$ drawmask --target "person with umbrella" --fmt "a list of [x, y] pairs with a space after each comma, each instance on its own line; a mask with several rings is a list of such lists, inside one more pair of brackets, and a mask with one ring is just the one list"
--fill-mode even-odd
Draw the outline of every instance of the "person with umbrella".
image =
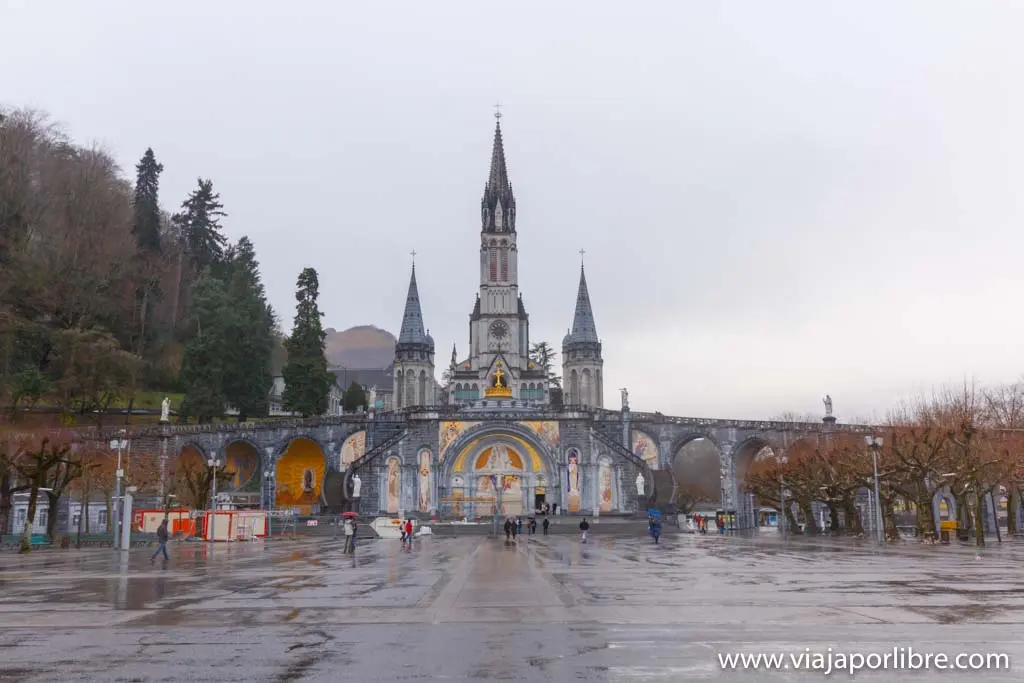
[[356, 525], [355, 518], [357, 515], [353, 512], [346, 512], [344, 515], [344, 531], [345, 539], [344, 554], [354, 554]]

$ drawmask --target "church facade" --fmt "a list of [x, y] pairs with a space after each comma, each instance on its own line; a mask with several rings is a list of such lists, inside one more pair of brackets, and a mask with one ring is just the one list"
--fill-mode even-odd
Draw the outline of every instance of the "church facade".
[[[490, 165], [480, 206], [479, 283], [469, 316], [468, 343], [461, 354], [454, 344], [442, 385], [435, 386], [435, 342], [425, 327], [414, 263], [395, 354], [393, 418], [402, 419], [407, 434], [372, 464], [352, 461], [360, 471], [361, 508], [386, 513], [414, 511], [450, 513], [454, 515], [490, 514], [496, 509], [509, 516], [547, 507], [567, 512], [619, 511], [636, 506], [638, 460], [615, 455], [614, 450], [630, 453], [630, 444], [615, 436], [612, 447], [601, 447], [590, 434], [593, 415], [603, 412], [603, 358], [582, 264], [572, 325], [562, 344], [564, 391], [552, 385], [546, 369], [531, 356], [530, 320], [518, 278], [517, 205], [508, 171], [500, 120], [495, 125]], [[368, 475], [373, 484], [363, 487]]]

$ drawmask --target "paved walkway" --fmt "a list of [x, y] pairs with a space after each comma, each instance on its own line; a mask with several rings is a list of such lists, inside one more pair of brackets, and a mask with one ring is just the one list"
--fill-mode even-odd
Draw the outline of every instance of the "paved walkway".
[[[605, 535], [583, 545], [570, 536], [526, 537], [516, 544], [480, 537], [417, 540], [410, 552], [395, 541], [364, 542], [354, 557], [341, 555], [341, 543], [332, 539], [279, 540], [269, 544], [171, 544], [171, 562], [151, 564], [144, 549], [123, 557], [108, 549], [43, 551], [27, 556], [0, 554], [0, 680], [178, 680], [243, 681], [340, 680], [394, 680], [418, 678], [531, 680], [793, 680], [794, 672], [722, 673], [715, 654], [742, 651], [802, 652], [832, 647], [871, 653], [907, 645], [928, 652], [1007, 652], [1024, 666], [1024, 648], [1019, 639], [1024, 618], [1024, 544], [983, 551], [953, 547], [907, 545], [888, 550], [826, 539], [782, 543], [775, 535], [758, 540], [710, 536], [668, 536], [656, 547], [646, 537]], [[1018, 681], [1020, 673], [948, 673], [947, 680]], [[866, 680], [920, 680], [920, 674], [860, 672]]]

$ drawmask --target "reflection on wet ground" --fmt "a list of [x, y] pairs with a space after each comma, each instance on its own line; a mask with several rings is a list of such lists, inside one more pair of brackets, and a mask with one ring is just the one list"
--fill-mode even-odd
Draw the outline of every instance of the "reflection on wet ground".
[[[369, 541], [360, 545], [355, 558], [341, 554], [341, 543], [333, 539], [278, 540], [267, 544], [172, 543], [170, 562], [151, 563], [145, 549], [122, 555], [108, 549], [50, 550], [26, 556], [0, 554], [0, 680], [339, 680], [338, 672], [371, 680], [427, 678], [535, 680], [687, 678], [720, 678], [715, 652], [844, 647], [872, 651], [909, 644], [932, 651], [1023, 651], [1016, 638], [1024, 617], [1024, 581], [1018, 576], [1024, 548], [1011, 543], [978, 552], [972, 548], [908, 545], [881, 550], [866, 542], [669, 535], [656, 547], [638, 529], [636, 533], [595, 536], [585, 546], [572, 536], [524, 537], [514, 544], [482, 537], [419, 540], [407, 551], [396, 541]], [[783, 673], [760, 672], [757, 680], [791, 680]], [[1014, 680], [1009, 673], [985, 672], [986, 680]], [[891, 670], [882, 680], [903, 680]], [[749, 672], [735, 680], [754, 680]]]

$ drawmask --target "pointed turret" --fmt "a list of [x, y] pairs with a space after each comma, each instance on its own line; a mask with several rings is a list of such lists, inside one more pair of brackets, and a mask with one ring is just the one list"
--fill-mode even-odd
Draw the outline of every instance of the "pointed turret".
[[456, 345], [457, 344], [453, 343], [452, 353], [451, 357], [450, 366], [451, 368], [455, 368], [458, 362]]
[[510, 182], [509, 182], [499, 118], [496, 124], [489, 175], [482, 201], [482, 231], [487, 232], [515, 232], [515, 200]]
[[566, 384], [565, 402], [571, 405], [603, 407], [603, 368], [602, 347], [596, 332], [596, 326], [589, 296], [584, 268], [581, 263], [580, 279], [572, 329], [563, 339], [562, 355], [563, 361], [563, 377]]
[[597, 343], [599, 339], [596, 333], [596, 326], [589, 296], [584, 268], [581, 263], [581, 271], [572, 330], [567, 341]]
[[429, 344], [433, 346], [432, 341], [426, 333], [424, 327], [414, 265], [413, 265], [404, 313], [398, 341], [399, 344]]
[[394, 381], [395, 403], [396, 408], [433, 405], [435, 399], [434, 384], [434, 342], [424, 327], [414, 265], [413, 264], [401, 329], [395, 349]]

